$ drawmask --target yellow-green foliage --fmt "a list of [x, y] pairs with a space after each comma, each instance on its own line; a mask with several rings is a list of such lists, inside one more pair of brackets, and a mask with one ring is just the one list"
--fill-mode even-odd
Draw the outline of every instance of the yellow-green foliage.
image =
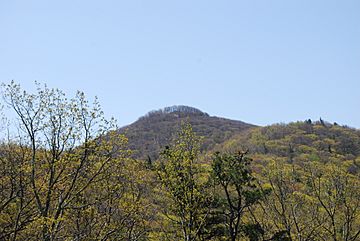
[[[309, 121], [275, 125], [250, 129], [224, 143], [213, 144], [232, 136], [227, 128], [210, 136], [217, 140], [205, 140], [219, 151], [214, 157], [214, 152], [201, 153], [201, 139], [194, 132], [191, 125], [185, 124], [171, 143], [163, 149], [160, 160], [136, 160], [130, 157], [135, 150], [128, 149], [128, 138], [117, 132], [114, 120], [106, 120], [97, 101], [91, 105], [80, 91], [73, 99], [67, 99], [61, 91], [40, 86], [34, 95], [24, 91], [14, 82], [3, 86], [4, 99], [17, 116], [19, 133], [0, 143], [0, 240], [203, 240], [337, 240], [360, 241], [360, 134], [358, 130], [327, 123]], [[149, 136], [154, 135], [158, 130], [149, 130]]]

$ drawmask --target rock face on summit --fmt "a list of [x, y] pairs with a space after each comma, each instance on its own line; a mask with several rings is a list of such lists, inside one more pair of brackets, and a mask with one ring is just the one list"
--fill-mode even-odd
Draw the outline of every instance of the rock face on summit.
[[217, 117], [212, 116], [196, 108], [185, 106], [172, 106], [159, 110], [150, 112], [133, 123], [125, 127], [119, 129], [119, 133], [125, 133], [129, 140], [129, 145], [131, 149], [136, 150], [134, 157], [139, 158], [146, 159], [150, 157], [153, 161], [158, 158], [158, 154], [164, 146], [169, 144], [173, 136], [179, 128], [182, 121], [187, 121], [192, 125], [195, 132], [199, 135], [204, 137], [204, 142], [202, 148], [205, 150], [212, 148], [217, 144], [221, 143], [231, 138], [232, 136], [255, 126], [244, 122]]

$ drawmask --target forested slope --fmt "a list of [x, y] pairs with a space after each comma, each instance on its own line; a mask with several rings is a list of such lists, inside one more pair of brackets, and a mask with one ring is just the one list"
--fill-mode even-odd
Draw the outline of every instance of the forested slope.
[[182, 122], [187, 122], [191, 124], [195, 132], [204, 138], [202, 146], [202, 150], [208, 150], [212, 148], [217, 144], [220, 144], [232, 137], [234, 135], [255, 126], [241, 121], [231, 120], [219, 117], [211, 116], [195, 108], [186, 106], [172, 106], [159, 110], [150, 112], [133, 123], [125, 127], [119, 129], [119, 133], [125, 134], [129, 140], [129, 147], [135, 150], [134, 157], [145, 159], [149, 157], [154, 160], [158, 158], [158, 155], [161, 149], [168, 145], [174, 135], [179, 128]]
[[348, 163], [350, 172], [358, 172], [360, 167], [360, 130], [345, 126], [341, 126], [335, 123], [331, 124], [322, 120], [316, 121], [306, 120], [308, 121], [300, 121], [287, 124], [276, 124], [264, 127], [255, 128], [237, 135], [218, 146], [214, 149], [224, 151], [247, 150], [250, 155], [257, 159], [267, 159], [282, 160], [290, 163], [299, 164], [311, 161], [320, 161], [324, 163], [330, 162], [336, 160]]

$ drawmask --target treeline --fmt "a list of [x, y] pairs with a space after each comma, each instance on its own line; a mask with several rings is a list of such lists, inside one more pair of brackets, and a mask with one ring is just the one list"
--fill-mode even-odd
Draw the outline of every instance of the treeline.
[[145, 119], [149, 117], [156, 116], [162, 116], [166, 114], [172, 113], [183, 114], [183, 115], [190, 114], [196, 114], [202, 116], [209, 116], [208, 114], [196, 108], [182, 105], [176, 105], [172, 106], [166, 107], [165, 108], [148, 112], [145, 116], [139, 118], [141, 119]]
[[263, 158], [250, 159], [251, 153], [241, 150], [226, 152], [221, 150], [210, 155], [204, 155], [200, 150], [202, 139], [194, 133], [190, 124], [184, 123], [173, 139], [159, 154], [159, 160], [137, 160], [132, 158], [125, 136], [117, 133], [115, 123], [111, 120], [106, 120], [97, 101], [90, 104], [81, 91], [70, 100], [61, 91], [39, 86], [35, 94], [26, 93], [15, 82], [3, 86], [5, 104], [14, 110], [18, 118], [18, 133], [5, 138], [0, 147], [0, 240], [217, 240], [360, 240], [360, 206], [359, 173], [352, 171], [342, 159], [331, 158], [324, 161], [318, 158], [302, 162], [290, 161], [286, 158], [272, 159]]

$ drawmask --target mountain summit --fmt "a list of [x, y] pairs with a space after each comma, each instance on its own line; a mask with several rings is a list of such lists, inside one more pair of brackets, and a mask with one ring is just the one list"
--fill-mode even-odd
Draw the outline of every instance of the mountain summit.
[[164, 114], [173, 113], [181, 113], [194, 114], [210, 116], [207, 113], [203, 112], [200, 110], [196, 108], [182, 105], [173, 105], [175, 106], [166, 107], [162, 109], [156, 111], [152, 111], [147, 114], [166, 113]]
[[204, 137], [203, 149], [209, 149], [229, 139], [234, 135], [255, 126], [244, 122], [212, 116], [196, 108], [182, 105], [176, 105], [158, 110], [154, 110], [141, 117], [135, 122], [118, 130], [121, 133], [125, 133], [129, 140], [129, 145], [131, 149], [136, 150], [135, 157], [140, 158], [150, 158], [154, 160], [158, 158], [158, 154], [165, 145], [169, 144], [173, 136], [179, 128], [181, 122], [186, 121], [190, 123], [197, 134]]

